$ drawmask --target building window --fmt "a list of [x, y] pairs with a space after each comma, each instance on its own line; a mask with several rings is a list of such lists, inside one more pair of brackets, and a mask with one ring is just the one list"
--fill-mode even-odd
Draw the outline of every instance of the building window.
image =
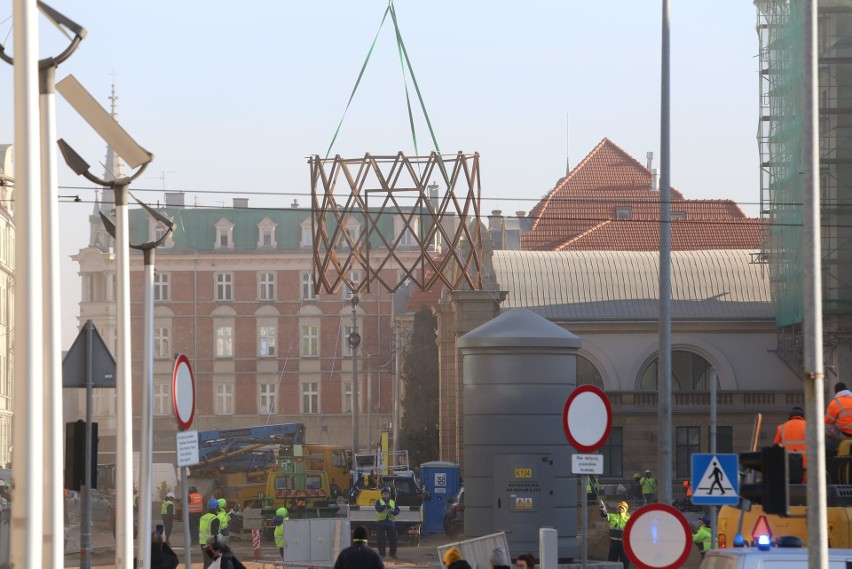
[[229, 273], [216, 273], [216, 299], [219, 301], [227, 301], [232, 300], [233, 292], [233, 287], [232, 282], [233, 276]]
[[170, 331], [168, 327], [154, 327], [154, 341], [153, 348], [154, 358], [161, 359], [171, 358], [170, 335]]
[[170, 276], [168, 273], [155, 273], [153, 279], [153, 289], [154, 301], [166, 301], [170, 300], [170, 292], [169, 288]]
[[602, 389], [604, 387], [601, 375], [594, 364], [586, 358], [578, 355], [576, 358], [577, 385], [593, 385]]
[[[716, 426], [716, 453], [725, 453], [730, 454], [734, 453], [733, 448], [733, 427], [729, 426]], [[710, 449], [712, 447], [711, 442], [711, 433], [709, 428], [708, 430], [708, 439], [707, 448]]]
[[234, 405], [233, 384], [217, 384], [216, 387], [215, 397], [214, 412], [217, 415], [234, 415]]
[[259, 326], [258, 343], [258, 355], [261, 357], [272, 357], [276, 355], [276, 341], [277, 335], [275, 326]]
[[225, 218], [221, 218], [215, 225], [216, 233], [216, 239], [214, 245], [214, 249], [234, 249], [233, 232], [234, 224]]
[[319, 337], [318, 330], [318, 326], [308, 325], [302, 325], [301, 357], [318, 357], [318, 341]]
[[300, 247], [305, 248], [312, 247], [313, 243], [312, 222], [311, 217], [302, 222], [301, 227]]
[[277, 413], [276, 392], [276, 385], [274, 384], [262, 383], [258, 385], [258, 394], [259, 398], [258, 405], [258, 410], [259, 414], [264, 414], [269, 415]]
[[261, 301], [274, 301], [276, 297], [275, 292], [276, 276], [274, 272], [263, 272], [259, 274], [259, 294], [258, 296]]
[[319, 399], [318, 382], [303, 382], [301, 385], [301, 393], [302, 407], [301, 412], [304, 414], [315, 414], [319, 412]]
[[164, 416], [168, 415], [172, 412], [171, 397], [171, 392], [170, 385], [166, 384], [154, 384], [153, 403], [153, 414], [157, 416]]
[[233, 357], [233, 328], [230, 326], [218, 326], [216, 329], [216, 357], [223, 358]]
[[394, 227], [395, 237], [399, 238], [398, 246], [407, 247], [411, 247], [417, 245], [416, 235], [419, 228], [419, 219], [413, 216], [409, 217], [404, 215], [394, 218]]
[[353, 290], [358, 290], [361, 282], [361, 272], [357, 270], [353, 270], [349, 272], [349, 277], [352, 283], [352, 288], [348, 284], [344, 284], [344, 301], [350, 301], [353, 295]]
[[7, 284], [6, 277], [0, 274], [0, 324], [4, 324], [4, 325], [8, 323], [7, 316], [8, 296], [7, 295]]
[[628, 220], [632, 219], [632, 206], [616, 206], [615, 211], [615, 218], [618, 220]]
[[154, 229], [153, 240], [158, 241], [164, 237], [166, 233], [167, 229], [163, 224], [158, 222], [154, 225]]
[[301, 298], [304, 300], [313, 300], [317, 297], [314, 292], [314, 286], [311, 272], [301, 272], [300, 276], [301, 280]]
[[352, 414], [352, 380], [348, 381], [342, 381], [342, 412], [345, 414]]
[[268, 218], [264, 218], [258, 225], [258, 239], [257, 246], [260, 250], [262, 248], [268, 249], [278, 247], [275, 238], [275, 232], [277, 224]]
[[[672, 351], [672, 390], [708, 391], [712, 365], [700, 355], [684, 350]], [[641, 376], [639, 389], [643, 391], [657, 391], [658, 361], [655, 357], [647, 366]], [[717, 388], [719, 385], [719, 380], [717, 376]]]
[[115, 416], [115, 389], [111, 388], [99, 388], [97, 389], [93, 389], [93, 414], [97, 416]]
[[676, 441], [675, 445], [676, 455], [676, 472], [675, 476], [679, 478], [690, 478], [691, 474], [691, 458], [692, 454], [700, 452], [700, 428], [696, 426], [691, 427], [676, 427]]
[[611, 428], [609, 437], [599, 451], [604, 457], [604, 477], [614, 477], [619, 478], [623, 476], [623, 427], [614, 427]]

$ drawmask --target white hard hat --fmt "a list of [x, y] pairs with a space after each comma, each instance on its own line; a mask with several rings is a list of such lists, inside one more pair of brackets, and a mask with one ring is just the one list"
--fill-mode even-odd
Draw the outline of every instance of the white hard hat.
[[0, 479], [0, 488], [4, 488], [8, 487], [8, 483], [4, 480]]
[[167, 499], [168, 498], [175, 499], [175, 494], [172, 492], [170, 492], [166, 494]]

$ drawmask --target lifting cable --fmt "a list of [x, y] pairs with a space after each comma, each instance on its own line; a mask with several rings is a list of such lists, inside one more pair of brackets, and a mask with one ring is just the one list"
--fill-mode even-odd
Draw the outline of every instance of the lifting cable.
[[403, 79], [409, 122], [413, 140], [415, 155], [419, 155], [418, 145], [407, 80], [406, 69], [411, 79], [435, 148], [438, 164], [447, 187], [450, 188], [450, 180], [444, 164], [439, 146], [423, 98], [419, 85], [414, 74], [408, 53], [402, 38], [394, 6], [392, 0], [390, 0], [384, 13], [379, 27], [369, 49], [345, 108], [325, 155], [325, 161], [329, 157], [332, 148], [340, 132], [345, 117], [366, 70], [382, 28], [389, 14], [394, 25], [397, 48], [403, 75]]

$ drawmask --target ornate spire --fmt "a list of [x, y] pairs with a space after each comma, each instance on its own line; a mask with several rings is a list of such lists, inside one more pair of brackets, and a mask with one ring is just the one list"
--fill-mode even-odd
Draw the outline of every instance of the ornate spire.
[[[115, 154], [114, 150], [107, 144], [105, 163], [105, 170], [104, 179], [109, 180], [113, 180], [124, 176], [123, 162], [119, 156]], [[117, 105], [118, 97], [115, 91], [115, 73], [112, 73], [113, 79], [110, 98], [110, 113], [113, 119], [117, 120]], [[106, 195], [104, 200], [106, 203]]]

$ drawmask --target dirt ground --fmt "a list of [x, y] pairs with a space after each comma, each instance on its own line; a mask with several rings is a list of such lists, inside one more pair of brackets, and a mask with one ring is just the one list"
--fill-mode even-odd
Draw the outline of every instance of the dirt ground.
[[[437, 552], [437, 547], [456, 540], [442, 535], [422, 535], [419, 544], [410, 543], [401, 537], [397, 560], [385, 559], [385, 566], [391, 568], [423, 568], [436, 569], [441, 567]], [[94, 527], [92, 538], [93, 546], [92, 567], [107, 568], [114, 567], [115, 543], [106, 519], [96, 513], [93, 517]], [[588, 560], [606, 560], [609, 547], [608, 528], [605, 520], [601, 519], [596, 506], [590, 506], [587, 510], [589, 529]], [[255, 561], [250, 538], [246, 533], [246, 539], [242, 540], [232, 539], [231, 546], [238, 558], [250, 569], [273, 569], [273, 563], [277, 558], [277, 551], [272, 542], [265, 540], [261, 543], [262, 557]], [[65, 568], [75, 568], [81, 566], [79, 526], [79, 520], [72, 516], [66, 537], [66, 547]], [[175, 527], [171, 542], [182, 563], [185, 559], [184, 554], [183, 525], [178, 523]], [[694, 548], [683, 567], [687, 569], [697, 569], [700, 563], [700, 556]], [[200, 550], [197, 546], [192, 549], [192, 569], [203, 568]], [[582, 510], [578, 510], [578, 529], [582, 528]], [[689, 514], [697, 519], [698, 514]]]

